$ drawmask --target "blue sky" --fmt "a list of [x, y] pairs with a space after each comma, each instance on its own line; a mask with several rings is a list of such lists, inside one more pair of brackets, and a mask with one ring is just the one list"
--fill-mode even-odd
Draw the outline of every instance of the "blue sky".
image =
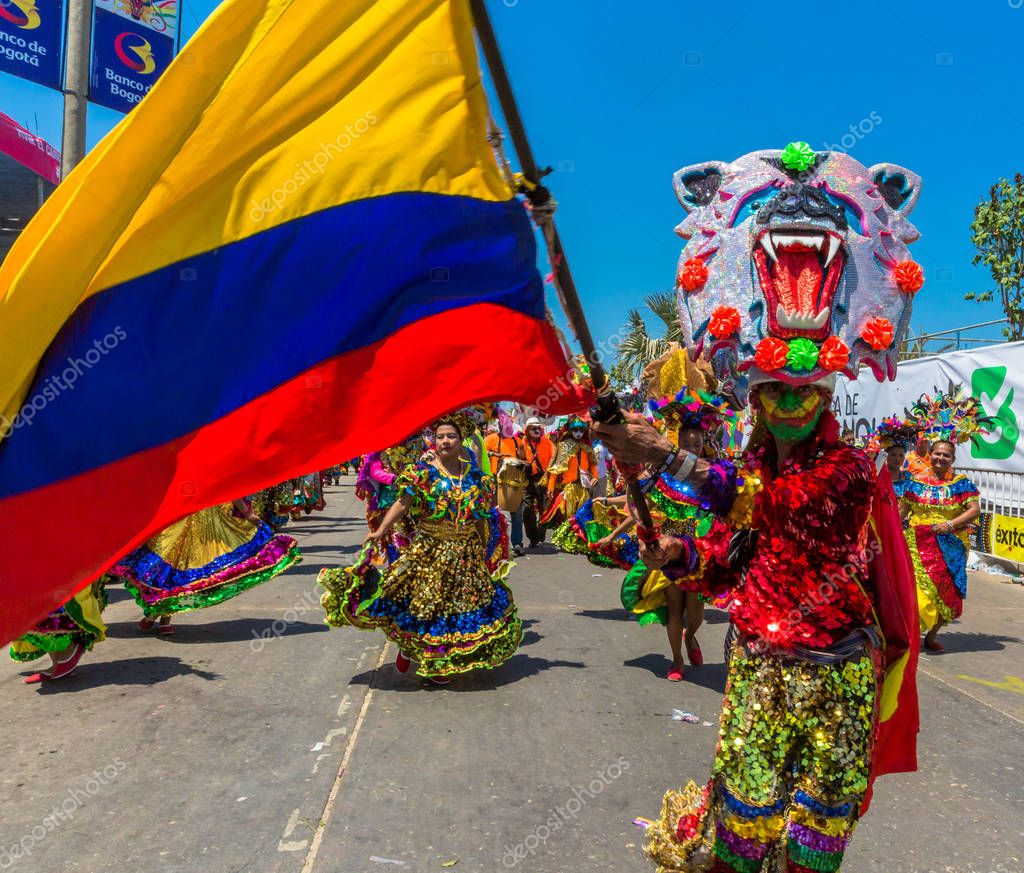
[[[926, 270], [927, 281], [915, 304], [914, 329], [939, 330], [1000, 317], [999, 306], [965, 303], [962, 292], [990, 288], [988, 271], [971, 266], [970, 224], [973, 208], [998, 178], [1024, 171], [1024, 89], [1019, 57], [1024, 38], [1024, 0], [897, 0], [802, 4], [740, 1], [700, 4], [653, 0], [487, 0], [539, 164], [557, 168], [547, 181], [559, 202], [558, 225], [596, 340], [612, 334], [647, 293], [671, 288], [681, 243], [672, 230], [683, 216], [671, 188], [671, 173], [685, 165], [706, 160], [729, 160], [759, 148], [783, 148], [790, 140], [805, 140], [818, 149], [838, 144], [868, 166], [883, 161], [901, 164], [923, 176], [922, 196], [912, 218], [923, 236], [910, 250]], [[0, 74], [0, 109], [59, 145], [61, 105], [58, 93]], [[183, 0], [182, 23], [188, 37], [217, 4], [212, 0]], [[115, 112], [91, 106], [89, 143], [96, 143], [121, 117]], [[978, 335], [998, 337], [996, 327]]]

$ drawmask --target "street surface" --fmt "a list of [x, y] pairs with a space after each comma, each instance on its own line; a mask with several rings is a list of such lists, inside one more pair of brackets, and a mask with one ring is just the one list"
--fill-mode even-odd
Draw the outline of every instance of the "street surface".
[[[522, 649], [506, 666], [438, 688], [393, 670], [394, 648], [377, 635], [324, 626], [315, 577], [320, 567], [350, 562], [366, 529], [349, 477], [341, 487], [328, 487], [328, 510], [287, 526], [306, 556], [292, 571], [221, 606], [181, 616], [173, 637], [159, 638], [136, 630], [139, 611], [122, 587], [110, 589], [109, 639], [86, 656], [74, 677], [53, 686], [25, 687], [20, 681], [33, 667], [6, 661], [0, 669], [0, 869], [29, 873], [424, 873], [428, 871], [554, 873], [647, 870], [634, 817], [655, 817], [665, 788], [708, 777], [724, 680], [721, 656], [726, 616], [712, 609], [700, 637], [707, 664], [678, 685], [665, 681], [667, 643], [661, 627], [641, 629], [618, 605], [620, 574], [550, 550], [520, 560], [510, 579], [527, 631]], [[964, 619], [945, 632], [946, 654], [921, 657], [920, 772], [881, 779], [872, 808], [854, 837], [843, 873], [1024, 873], [1024, 587], [972, 573]], [[675, 709], [696, 713], [698, 724], [672, 720]]]

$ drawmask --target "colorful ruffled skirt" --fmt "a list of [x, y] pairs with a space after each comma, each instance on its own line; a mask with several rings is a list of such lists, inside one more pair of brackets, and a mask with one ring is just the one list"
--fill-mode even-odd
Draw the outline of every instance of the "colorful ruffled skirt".
[[966, 571], [968, 548], [964, 540], [952, 533], [935, 533], [930, 524], [922, 524], [907, 528], [906, 537], [914, 567], [917, 586], [919, 611], [922, 630], [926, 632], [960, 617], [967, 590], [967, 576]]
[[295, 521], [304, 514], [308, 515], [314, 511], [321, 511], [326, 508], [326, 501], [324, 496], [320, 471], [297, 478], [291, 482], [292, 491], [284, 505], [279, 506], [277, 512], [286, 514]]
[[106, 605], [104, 577], [88, 586], [50, 614], [24, 635], [11, 643], [10, 655], [13, 660], [23, 662], [34, 660], [46, 653], [65, 651], [75, 645], [83, 645], [88, 650], [105, 638], [106, 630], [101, 614]]
[[327, 590], [321, 600], [328, 624], [337, 627], [348, 625], [365, 630], [380, 630], [418, 665], [417, 674], [424, 677], [444, 677], [499, 666], [516, 652], [522, 639], [522, 627], [510, 589], [503, 580], [511, 566], [506, 561], [493, 573], [487, 568], [485, 548], [474, 526], [429, 521], [421, 523], [413, 540], [391, 567], [382, 571], [370, 563], [365, 553], [352, 568], [321, 570], [318, 581]]
[[565, 520], [570, 519], [576, 514], [589, 497], [589, 492], [578, 482], [570, 482], [562, 487], [552, 498], [547, 508], [540, 519], [541, 524], [550, 527], [560, 527]]
[[591, 499], [585, 502], [575, 514], [557, 529], [553, 536], [553, 543], [568, 554], [584, 554], [592, 564], [607, 567], [617, 566], [627, 571], [638, 559], [639, 555], [638, 543], [635, 537], [627, 534], [621, 534], [605, 549], [597, 550], [596, 544], [611, 533], [625, 517], [622, 512], [598, 500]]
[[276, 533], [266, 524], [255, 525], [234, 515], [230, 504], [222, 504], [190, 515], [165, 529], [116, 565], [110, 574], [120, 577], [148, 618], [212, 606], [230, 599], [278, 575], [301, 559], [295, 539]]

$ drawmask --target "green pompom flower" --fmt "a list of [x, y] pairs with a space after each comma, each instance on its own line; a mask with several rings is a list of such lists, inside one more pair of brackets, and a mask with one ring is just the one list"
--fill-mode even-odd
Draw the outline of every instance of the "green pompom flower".
[[809, 371], [815, 368], [818, 361], [819, 352], [817, 346], [810, 340], [804, 337], [799, 337], [790, 341], [787, 357], [787, 365], [794, 371]]
[[815, 159], [815, 153], [808, 143], [801, 141], [796, 141], [788, 144], [782, 152], [781, 161], [786, 168], [800, 172], [804, 171], [813, 166]]

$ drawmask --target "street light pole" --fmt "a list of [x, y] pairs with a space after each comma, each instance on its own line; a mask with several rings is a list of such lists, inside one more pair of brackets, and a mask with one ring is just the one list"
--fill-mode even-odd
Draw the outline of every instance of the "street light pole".
[[64, 87], [64, 115], [61, 160], [61, 179], [63, 180], [84, 157], [86, 149], [86, 118], [90, 57], [92, 10], [93, 0], [69, 0], [67, 18]]

